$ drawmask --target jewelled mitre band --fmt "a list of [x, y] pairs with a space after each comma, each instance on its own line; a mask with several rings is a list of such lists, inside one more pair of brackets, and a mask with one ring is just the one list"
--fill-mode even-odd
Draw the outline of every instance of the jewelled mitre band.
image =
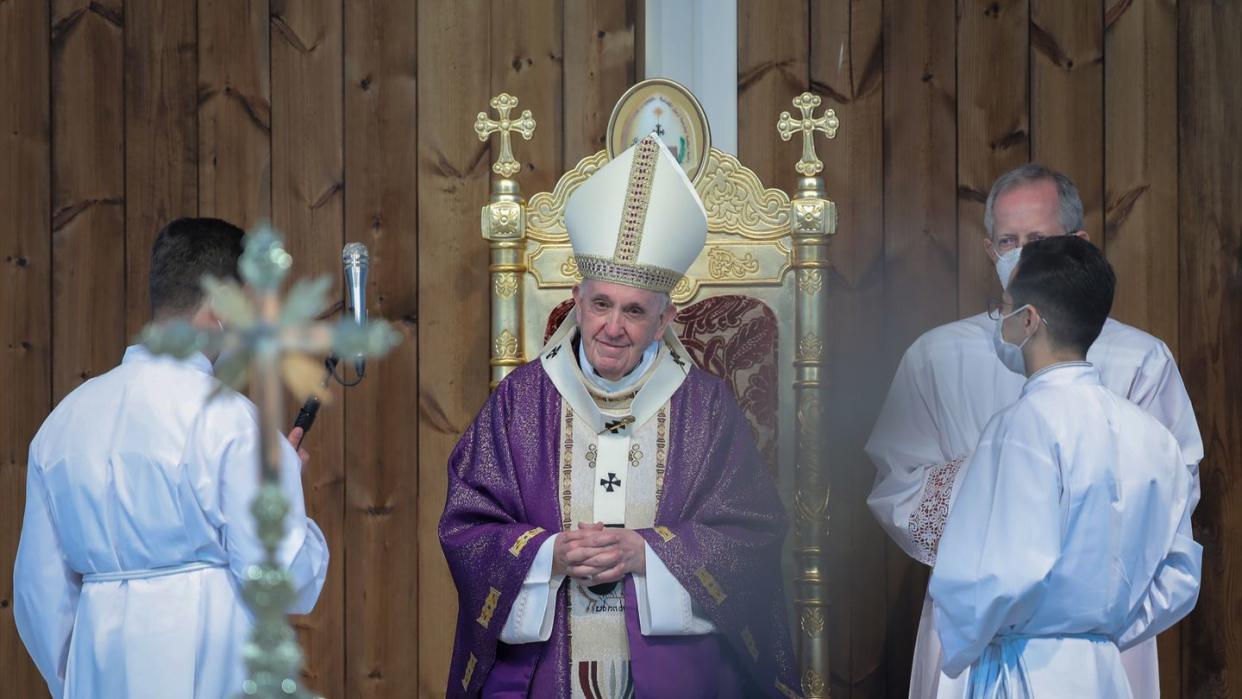
[[702, 248], [706, 233], [706, 219], [694, 188], [658, 137], [649, 135], [595, 173], [571, 199], [566, 218], [577, 267], [583, 278], [601, 280], [664, 293], [670, 293], [682, 279], [684, 271]]

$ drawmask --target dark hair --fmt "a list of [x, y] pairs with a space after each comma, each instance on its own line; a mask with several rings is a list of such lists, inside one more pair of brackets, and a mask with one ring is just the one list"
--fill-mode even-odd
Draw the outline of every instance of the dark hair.
[[149, 278], [149, 287], [152, 315], [156, 317], [181, 314], [192, 311], [203, 302], [203, 293], [200, 282], [204, 275], [212, 275], [221, 279], [239, 279], [238, 262], [243, 250], [244, 231], [232, 224], [216, 218], [180, 218], [169, 223], [160, 231], [153, 245]]
[[1008, 289], [1016, 308], [1028, 304], [1037, 308], [1047, 322], [1047, 330], [1055, 344], [1077, 350], [1084, 355], [1098, 336], [1110, 312], [1114, 296], [1116, 280], [1112, 267], [1101, 251], [1089, 242], [1077, 236], [1067, 235], [1051, 237], [1023, 245], [1017, 269]]

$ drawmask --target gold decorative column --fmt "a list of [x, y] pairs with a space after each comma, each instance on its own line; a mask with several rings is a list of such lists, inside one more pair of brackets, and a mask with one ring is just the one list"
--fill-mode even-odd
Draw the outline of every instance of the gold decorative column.
[[826, 300], [825, 289], [828, 271], [827, 246], [837, 227], [836, 205], [827, 198], [821, 163], [815, 152], [814, 134], [818, 131], [833, 139], [839, 123], [832, 109], [815, 118], [811, 112], [822, 103], [819, 97], [807, 91], [792, 101], [801, 112], [801, 119], [793, 119], [788, 112], [782, 112], [776, 128], [785, 142], [800, 131], [803, 136], [803, 153], [795, 168], [800, 175], [797, 192], [791, 198], [791, 220], [797, 290], [796, 299], [796, 346], [794, 390], [797, 420], [795, 506], [795, 551], [797, 572], [794, 584], [797, 644], [802, 691], [810, 699], [829, 696], [830, 679], [827, 619], [829, 606], [825, 548], [828, 531], [828, 509], [830, 482], [823, 439], [822, 408], [826, 396], [823, 383]]
[[500, 133], [500, 155], [491, 168], [498, 177], [494, 182], [490, 202], [482, 208], [481, 225], [483, 237], [489, 241], [491, 253], [490, 273], [491, 299], [490, 386], [494, 389], [504, 377], [523, 362], [522, 288], [523, 276], [526, 271], [523, 254], [525, 245], [526, 211], [518, 182], [513, 177], [522, 169], [513, 157], [510, 132], [516, 131], [526, 140], [531, 140], [536, 124], [529, 110], [524, 110], [519, 119], [510, 119], [509, 114], [518, 104], [518, 99], [504, 92], [490, 100], [491, 107], [497, 111], [500, 119], [492, 120], [485, 111], [478, 114], [474, 126], [480, 140], [485, 141], [494, 133]]

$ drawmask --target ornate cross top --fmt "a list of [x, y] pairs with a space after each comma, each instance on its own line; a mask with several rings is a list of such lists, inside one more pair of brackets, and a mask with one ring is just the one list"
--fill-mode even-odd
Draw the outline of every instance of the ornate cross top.
[[520, 171], [521, 167], [513, 157], [510, 133], [517, 130], [526, 141], [532, 138], [536, 125], [530, 110], [524, 110], [518, 119], [513, 120], [509, 118], [510, 111], [518, 105], [518, 99], [506, 93], [502, 93], [490, 100], [490, 106], [499, 113], [499, 120], [489, 119], [486, 112], [478, 112], [474, 126], [480, 141], [486, 141], [492, 133], [500, 132], [501, 151], [499, 157], [492, 167], [492, 171], [504, 178], [511, 178]]
[[791, 102], [800, 110], [803, 118], [794, 121], [789, 112], [782, 112], [778, 121], [777, 128], [783, 141], [789, 141], [794, 134], [800, 131], [803, 135], [803, 153], [795, 168], [798, 173], [806, 177], [811, 177], [823, 170], [823, 163], [817, 156], [814, 143], [814, 133], [819, 130], [830, 139], [835, 137], [839, 122], [833, 109], [829, 109], [819, 117], [812, 117], [813, 110], [821, 104], [821, 97], [809, 92], [805, 92]]

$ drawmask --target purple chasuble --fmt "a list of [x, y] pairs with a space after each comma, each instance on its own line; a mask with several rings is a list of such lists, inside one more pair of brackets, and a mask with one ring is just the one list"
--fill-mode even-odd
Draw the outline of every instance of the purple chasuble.
[[[625, 578], [626, 620], [636, 697], [800, 697], [782, 587], [780, 558], [785, 529], [784, 509], [755, 446], [750, 428], [725, 383], [694, 367], [670, 400], [669, 454], [655, 528], [637, 530], [692, 597], [700, 613], [714, 623], [719, 633], [700, 636], [646, 637], [640, 635], [632, 577]], [[559, 452], [562, 399], [540, 362], [531, 362], [515, 370], [497, 387], [450, 456], [448, 497], [438, 533], [459, 594], [459, 611], [447, 697], [493, 697], [569, 697], [571, 688], [566, 583], [555, 596], [555, 621], [549, 642], [512, 645], [497, 640], [540, 545], [561, 528], [560, 495], [562, 456]]]

